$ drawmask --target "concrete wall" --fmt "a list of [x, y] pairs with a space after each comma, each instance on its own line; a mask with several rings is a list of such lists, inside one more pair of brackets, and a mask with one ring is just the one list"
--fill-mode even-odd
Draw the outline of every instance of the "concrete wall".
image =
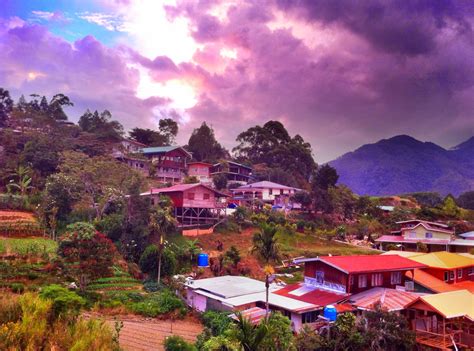
[[205, 312], [207, 307], [207, 299], [206, 297], [196, 293], [194, 290], [188, 289], [187, 290], [187, 302], [189, 306], [201, 312]]

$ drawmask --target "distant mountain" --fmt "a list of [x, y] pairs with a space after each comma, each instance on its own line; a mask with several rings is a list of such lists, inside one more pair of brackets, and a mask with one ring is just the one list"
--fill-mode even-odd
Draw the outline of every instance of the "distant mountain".
[[348, 186], [356, 193], [362, 195], [389, 195], [425, 191], [435, 191], [445, 195], [450, 193], [456, 196], [465, 191], [474, 190], [474, 137], [451, 149], [447, 150], [431, 142], [422, 142], [406, 135], [400, 135], [371, 144], [367, 144], [330, 162], [331, 166], [335, 167], [340, 176], [339, 182]]

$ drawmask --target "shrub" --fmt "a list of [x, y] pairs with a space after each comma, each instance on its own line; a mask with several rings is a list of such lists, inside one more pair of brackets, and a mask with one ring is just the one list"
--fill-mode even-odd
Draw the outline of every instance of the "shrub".
[[55, 284], [44, 287], [40, 293], [40, 297], [44, 299], [52, 300], [52, 311], [55, 317], [63, 316], [67, 315], [72, 317], [76, 317], [79, 313], [81, 308], [86, 304], [85, 300], [74, 292]]
[[[96, 350], [119, 350], [116, 336], [104, 322], [95, 320], [57, 320], [51, 318], [53, 301], [39, 298], [37, 294], [27, 293], [20, 297], [16, 305], [19, 307], [13, 307], [14, 312], [6, 313], [7, 310], [11, 310], [11, 304], [0, 303], [0, 350], [47, 350], [52, 349], [77, 351]], [[21, 313], [17, 312], [20, 307]]]
[[93, 226], [87, 223], [79, 222], [67, 227], [72, 231], [67, 233], [61, 241], [58, 248], [58, 253], [64, 260], [67, 264], [66, 267], [70, 275], [77, 277], [83, 277], [95, 278], [103, 276], [111, 275], [111, 271], [117, 251], [111, 240], [107, 238], [104, 234], [97, 232]]
[[165, 339], [164, 346], [166, 351], [197, 351], [196, 347], [193, 345], [185, 341], [182, 337], [177, 335], [172, 335], [174, 336], [170, 336]]
[[226, 331], [230, 325], [232, 321], [229, 317], [229, 312], [224, 312], [214, 311], [210, 310], [203, 313], [201, 317], [203, 323], [210, 331], [213, 336], [217, 336], [220, 335]]
[[10, 289], [15, 293], [23, 293], [25, 289], [25, 288], [24, 284], [20, 283], [13, 283], [11, 284], [10, 285]]
[[157, 317], [157, 316], [177, 311], [181, 317], [185, 314], [186, 310], [184, 303], [169, 290], [164, 290], [160, 293], [150, 295], [141, 302], [131, 303], [129, 306], [132, 311], [139, 314], [149, 317]]
[[[149, 245], [145, 250], [141, 256], [139, 263], [140, 267], [144, 273], [148, 273], [152, 278], [156, 278], [158, 273], [158, 258], [159, 254], [158, 249], [156, 245]], [[161, 262], [161, 276], [164, 277], [173, 275], [176, 271], [177, 264], [175, 254], [168, 248], [164, 248], [162, 253]]]

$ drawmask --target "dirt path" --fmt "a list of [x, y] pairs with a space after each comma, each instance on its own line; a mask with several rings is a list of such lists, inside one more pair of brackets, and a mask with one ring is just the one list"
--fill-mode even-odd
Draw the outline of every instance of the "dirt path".
[[[198, 321], [192, 319], [178, 320], [173, 321], [169, 320], [164, 320], [146, 319], [130, 316], [117, 316], [116, 320], [121, 320], [123, 323], [123, 327], [120, 332], [120, 339], [119, 337], [120, 347], [125, 351], [159, 351], [164, 350], [163, 343], [166, 337], [173, 335], [177, 335], [182, 336], [187, 342], [194, 342], [198, 334], [202, 333], [203, 327]], [[113, 330], [115, 325], [115, 321], [112, 317], [105, 317]], [[94, 314], [93, 317], [101, 317]]]

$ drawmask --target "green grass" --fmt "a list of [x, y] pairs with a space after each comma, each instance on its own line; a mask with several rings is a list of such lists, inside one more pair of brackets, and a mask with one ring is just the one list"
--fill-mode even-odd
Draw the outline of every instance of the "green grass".
[[294, 257], [295, 256], [303, 255], [308, 257], [321, 255], [326, 255], [330, 254], [335, 255], [350, 255], [373, 254], [379, 254], [379, 252], [361, 247], [357, 247], [350, 245], [323, 239], [314, 235], [309, 235], [300, 233], [288, 234], [284, 234], [278, 233], [277, 237], [282, 253], [287, 254]]
[[46, 255], [50, 257], [56, 254], [57, 247], [57, 243], [52, 240], [44, 238], [7, 238], [0, 240], [0, 245], [3, 245], [4, 248], [0, 247], [0, 252], [4, 253], [9, 252], [12, 254], [27, 255], [27, 254], [39, 256]]

